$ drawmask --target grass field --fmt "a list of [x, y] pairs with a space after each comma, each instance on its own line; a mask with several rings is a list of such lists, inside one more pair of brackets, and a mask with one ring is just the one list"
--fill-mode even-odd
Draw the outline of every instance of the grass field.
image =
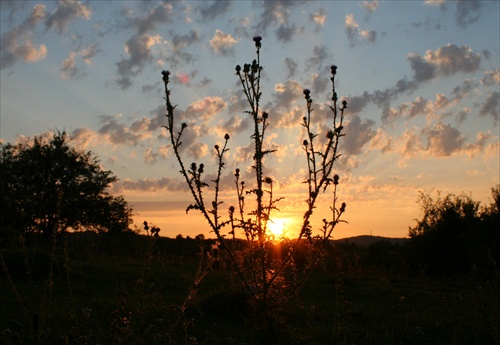
[[174, 323], [193, 281], [197, 265], [195, 240], [156, 240], [142, 236], [98, 236], [94, 234], [73, 234], [58, 239], [54, 250], [52, 242], [40, 239], [25, 246], [12, 242], [2, 250], [4, 265], [0, 283], [0, 344], [270, 344], [498, 344], [500, 340], [500, 291], [498, 278], [488, 279], [475, 277], [472, 273], [459, 276], [437, 277], [411, 277], [374, 271], [366, 273], [361, 270], [349, 272], [319, 268], [295, 297], [265, 320], [255, 311], [243, 292], [239, 291], [226, 270], [212, 270], [199, 287], [197, 295], [178, 321]]

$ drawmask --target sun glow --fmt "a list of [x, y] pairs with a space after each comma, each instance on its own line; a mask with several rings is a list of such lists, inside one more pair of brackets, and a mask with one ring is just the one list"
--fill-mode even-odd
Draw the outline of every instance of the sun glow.
[[269, 231], [269, 235], [273, 236], [277, 239], [281, 238], [286, 236], [286, 229], [290, 222], [285, 218], [277, 218], [275, 219], [271, 219], [267, 224], [267, 230]]

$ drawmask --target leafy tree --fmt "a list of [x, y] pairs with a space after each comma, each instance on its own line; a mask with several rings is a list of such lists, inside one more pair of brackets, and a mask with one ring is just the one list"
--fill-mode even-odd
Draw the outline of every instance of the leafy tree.
[[40, 231], [48, 235], [71, 228], [76, 230], [83, 229], [105, 232], [119, 232], [126, 231], [131, 222], [131, 210], [123, 197], [110, 195], [106, 189], [118, 179], [109, 171], [102, 170], [98, 159], [89, 152], [80, 152], [68, 145], [68, 137], [65, 132], [58, 132], [48, 141], [39, 137], [35, 138], [33, 144], [3, 144], [0, 148], [0, 206], [2, 210], [0, 221], [1, 225], [11, 225], [25, 232]]
[[496, 251], [499, 245], [500, 229], [498, 221], [499, 187], [492, 189], [495, 203], [481, 211], [480, 203], [473, 200], [469, 196], [462, 194], [457, 196], [450, 193], [444, 197], [438, 192], [436, 200], [428, 193], [421, 192], [418, 201], [423, 214], [420, 220], [416, 220], [417, 224], [409, 229], [410, 242], [409, 246], [411, 259], [414, 264], [425, 266], [429, 273], [452, 273], [461, 272], [480, 267], [487, 268], [488, 261], [495, 260], [490, 253]]

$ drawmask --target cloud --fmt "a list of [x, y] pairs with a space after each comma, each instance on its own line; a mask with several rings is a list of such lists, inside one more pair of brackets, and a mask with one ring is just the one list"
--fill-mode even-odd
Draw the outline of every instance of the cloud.
[[77, 55], [73, 52], [70, 52], [70, 56], [62, 62], [61, 71], [61, 78], [64, 79], [78, 79], [81, 75], [80, 71], [76, 68], [75, 55]]
[[328, 70], [323, 73], [319, 74], [320, 73], [315, 73], [311, 75], [311, 80], [312, 90], [313, 94], [319, 94], [325, 92], [330, 84], [331, 84], [329, 76], [332, 76], [328, 74]]
[[122, 118], [122, 113], [114, 116], [108, 115], [101, 117], [102, 126], [98, 130], [99, 135], [105, 136], [111, 143], [119, 145], [136, 145], [150, 135], [150, 133], [140, 129], [144, 127], [144, 121], [149, 122], [147, 118], [143, 119], [142, 127], [139, 122], [135, 122], [130, 128], [125, 124]]
[[359, 155], [362, 151], [362, 147], [367, 143], [374, 137], [376, 133], [373, 129], [375, 123], [372, 119], [363, 120], [357, 115], [353, 115], [350, 119], [346, 126], [345, 131], [346, 135], [343, 141], [343, 147], [348, 155]]
[[244, 131], [250, 127], [250, 122], [249, 118], [244, 118], [244, 119], [239, 116], [234, 115], [225, 120], [223, 119], [220, 121], [215, 129], [218, 133], [219, 137], [223, 137], [227, 133], [231, 135], [235, 135], [240, 133]]
[[[430, 6], [438, 7], [444, 12], [448, 10], [448, 5], [455, 6], [455, 19], [456, 23], [460, 28], [465, 29], [470, 25], [478, 21], [480, 15], [481, 9], [489, 2], [483, 1], [457, 0], [426, 0], [423, 4]], [[495, 4], [495, 1], [490, 3]]]
[[215, 19], [219, 16], [224, 15], [231, 7], [232, 1], [228, 0], [221, 1], [219, 0], [214, 0], [211, 4], [207, 1], [203, 2], [203, 5], [199, 9], [200, 14], [203, 21], [211, 21]]
[[408, 54], [407, 58], [414, 73], [414, 79], [418, 82], [424, 82], [432, 79], [438, 76], [449, 76], [460, 72], [467, 73], [475, 72], [479, 69], [481, 57], [479, 53], [474, 53], [470, 47], [466, 46], [459, 47], [453, 44], [449, 44], [434, 51], [428, 50], [423, 58], [419, 54], [413, 53]]
[[365, 9], [370, 13], [372, 13], [377, 10], [379, 3], [378, 5], [378, 0], [368, 0], [370, 1], [365, 0], [361, 2], [361, 7]]
[[195, 159], [199, 159], [206, 156], [208, 153], [208, 145], [204, 143], [196, 142], [192, 144], [186, 149], [186, 153], [191, 157]]
[[155, 9], [151, 11], [145, 16], [141, 18], [131, 18], [130, 21], [137, 29], [137, 35], [143, 35], [148, 32], [156, 30], [158, 25], [165, 24], [169, 23], [173, 21], [173, 5], [170, 3], [160, 3]]
[[484, 76], [481, 81], [481, 84], [489, 86], [500, 83], [500, 70], [496, 69], [495, 70], [487, 71], [485, 72]]
[[405, 130], [398, 140], [398, 144], [395, 145], [395, 147], [399, 147], [399, 153], [403, 160], [399, 163], [401, 167], [401, 165], [405, 165], [405, 159], [412, 158], [422, 153], [423, 147], [422, 143], [418, 134], [416, 134], [414, 130], [409, 129], [405, 129]]
[[145, 163], [149, 164], [153, 164], [157, 162], [159, 158], [163, 159], [164, 161], [167, 157], [168, 151], [168, 145], [164, 145], [157, 148], [156, 153], [152, 147], [149, 147], [144, 150], [144, 159]]
[[146, 178], [138, 180], [124, 179], [117, 182], [113, 184], [112, 188], [112, 192], [118, 194], [122, 194], [126, 192], [142, 192], [172, 191], [175, 192], [181, 191], [185, 192], [187, 188], [184, 181], [182, 181], [179, 179], [167, 177], [164, 177], [160, 179], [154, 178]]
[[152, 36], [145, 34], [143, 35], [135, 35], [126, 42], [125, 47], [125, 51], [129, 57], [123, 59], [116, 63], [120, 78], [115, 80], [118, 86], [123, 90], [127, 90], [132, 84], [132, 77], [133, 77], [141, 73], [145, 65], [153, 61], [152, 47], [160, 42], [160, 36]]
[[477, 1], [461, 0], [456, 2], [456, 13], [455, 17], [458, 26], [464, 29], [469, 25], [477, 21], [479, 17], [479, 12], [482, 6], [482, 1]]
[[465, 154], [469, 156], [469, 158], [472, 158], [477, 155], [483, 153], [486, 149], [488, 145], [487, 141], [491, 138], [491, 134], [482, 132], [480, 132], [476, 134], [476, 140], [474, 143], [470, 143], [464, 146], [463, 150]]
[[324, 66], [324, 64], [329, 58], [330, 60], [330, 55], [326, 46], [324, 45], [316, 45], [313, 49], [313, 55], [307, 59], [305, 63], [306, 65], [306, 69], [309, 70], [314, 69], [315, 71], [322, 70]]
[[287, 57], [284, 59], [284, 63], [287, 73], [287, 77], [288, 79], [294, 77], [297, 71], [298, 65], [298, 61], [292, 58]]
[[465, 142], [465, 139], [459, 130], [451, 126], [440, 121], [435, 124], [432, 128], [423, 130], [423, 134], [425, 134], [427, 138], [427, 145], [426, 149], [431, 153], [438, 157], [449, 156], [454, 153], [460, 151], [462, 147]]
[[213, 51], [218, 55], [228, 55], [233, 53], [233, 47], [238, 41], [229, 34], [225, 34], [225, 33], [218, 29], [215, 32], [214, 37], [210, 41], [210, 45]]
[[359, 25], [355, 19], [353, 14], [348, 14], [345, 18], [345, 30], [347, 37], [350, 42], [351, 46], [356, 46], [359, 42], [359, 37], [363, 41], [370, 43], [375, 43], [377, 36], [377, 32], [373, 30], [364, 30], [360, 29]]
[[180, 116], [184, 119], [189, 120], [199, 120], [208, 121], [212, 119], [227, 107], [227, 103], [220, 97], [212, 97], [208, 96], [198, 100], [191, 103], [185, 110], [181, 112]]
[[25, 19], [22, 23], [17, 26], [13, 27], [10, 31], [4, 32], [1, 38], [0, 68], [4, 69], [13, 65], [20, 59], [22, 59], [26, 62], [36, 62], [45, 57], [47, 53], [47, 48], [43, 43], [38, 47], [34, 45], [31, 35], [32, 30], [36, 27], [38, 23], [46, 17], [45, 6], [46, 5], [38, 4], [34, 6], [28, 18]]
[[284, 43], [288, 43], [288, 42], [292, 41], [293, 37], [296, 32], [296, 26], [294, 25], [280, 25], [276, 31], [276, 36], [278, 40]]
[[481, 106], [479, 113], [480, 116], [485, 116], [490, 115], [494, 118], [495, 125], [498, 124], [499, 116], [500, 97], [500, 93], [496, 91], [489, 93], [489, 94], [485, 101]]
[[323, 27], [326, 21], [327, 16], [326, 15], [326, 11], [324, 8], [320, 8], [319, 11], [315, 12], [314, 14], [310, 14], [310, 20], [316, 24], [316, 30], [314, 31], [318, 31], [321, 27]]
[[258, 3], [262, 5], [262, 12], [256, 16], [260, 19], [251, 29], [255, 35], [266, 36], [268, 28], [277, 26], [275, 33], [277, 38], [284, 43], [286, 43], [293, 40], [293, 35], [299, 32], [293, 24], [289, 24], [289, 19], [292, 7], [296, 6], [300, 6], [306, 2], [305, 1], [274, 0], [276, 1], [263, 1]]
[[285, 112], [291, 109], [293, 102], [303, 96], [303, 88], [300, 83], [294, 80], [286, 80], [285, 84], [279, 83], [275, 85], [274, 91], [275, 91], [272, 95], [273, 100], [272, 105], [268, 104], [266, 106], [271, 114], [275, 114], [281, 111]]
[[79, 1], [73, 0], [59, 0], [58, 5], [54, 13], [47, 18], [45, 23], [47, 28], [52, 28], [56, 29], [60, 33], [65, 33], [67, 27], [73, 20], [77, 18], [90, 19], [92, 13], [90, 8]]
[[90, 65], [92, 59], [97, 53], [101, 51], [94, 44], [78, 52], [70, 52], [69, 57], [62, 62], [60, 71], [61, 73], [61, 78], [68, 80], [68, 79], [73, 80], [79, 79], [85, 75], [76, 65], [76, 57], [81, 56], [84, 61], [87, 65]]

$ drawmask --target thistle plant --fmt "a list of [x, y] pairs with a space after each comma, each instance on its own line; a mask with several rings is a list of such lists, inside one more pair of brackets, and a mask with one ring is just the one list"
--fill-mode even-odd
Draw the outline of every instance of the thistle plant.
[[[344, 221], [341, 219], [347, 204], [338, 202], [337, 191], [340, 179], [333, 169], [340, 156], [339, 144], [344, 134], [344, 115], [348, 103], [344, 100], [339, 102], [335, 88], [336, 66], [331, 66], [332, 97], [329, 109], [331, 113], [329, 128], [323, 139], [315, 131], [316, 125], [313, 120], [314, 103], [309, 89], [303, 91], [306, 109], [301, 125], [306, 137], [302, 142], [302, 148], [305, 154], [307, 170], [304, 183], [308, 186], [302, 221], [292, 239], [281, 243], [282, 254], [278, 257], [272, 253], [274, 244], [268, 227], [279, 210], [279, 203], [284, 198], [275, 196], [274, 181], [267, 173], [265, 157], [273, 154], [275, 150], [266, 147], [266, 137], [271, 116], [261, 108], [261, 76], [263, 69], [260, 59], [262, 37], [254, 37], [256, 58], [250, 63], [235, 66], [236, 74], [249, 107], [245, 112], [253, 121], [251, 138], [254, 150], [252, 168], [253, 180], [247, 183], [243, 180], [240, 168], [234, 170], [235, 204], [226, 208], [221, 197], [221, 177], [228, 161], [230, 134], [225, 134], [223, 143], [214, 146], [217, 169], [214, 179], [208, 182], [204, 179], [205, 167], [203, 163], [186, 164], [180, 153], [183, 135], [189, 129], [186, 123], [178, 124], [174, 112], [176, 106], [172, 103], [169, 71], [162, 71], [165, 93], [167, 125], [163, 126], [168, 130], [172, 148], [194, 202], [187, 207], [186, 212], [195, 210], [201, 213], [218, 240], [219, 246], [247, 293], [266, 314], [292, 297], [303, 284], [314, 267], [320, 260], [337, 224]], [[313, 232], [312, 217], [320, 196], [331, 192], [330, 217], [323, 219], [320, 231]], [[246, 241], [244, 249], [235, 250], [234, 241], [242, 234]], [[299, 265], [298, 254], [305, 246], [307, 250], [306, 260]]]

